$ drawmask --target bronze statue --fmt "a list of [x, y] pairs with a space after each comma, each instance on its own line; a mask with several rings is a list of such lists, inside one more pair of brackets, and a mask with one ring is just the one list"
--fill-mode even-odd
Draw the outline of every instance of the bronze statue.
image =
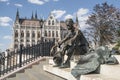
[[[70, 67], [70, 60], [72, 55], [76, 55], [80, 56], [80, 58], [76, 66], [71, 70], [71, 74], [77, 79], [80, 80], [80, 76], [85, 74], [94, 73], [99, 73], [100, 69], [100, 65], [103, 64], [118, 64], [118, 62], [116, 58], [111, 56], [113, 54], [111, 54], [109, 49], [107, 48], [109, 47], [103, 46], [99, 47], [95, 50], [93, 51], [89, 50], [89, 46], [87, 41], [85, 37], [84, 36], [81, 31], [73, 26], [74, 23], [72, 19], [67, 19], [66, 22], [67, 27], [69, 32], [67, 36], [62, 40], [55, 45], [51, 50], [51, 54], [55, 55], [53, 57], [53, 61], [55, 62], [56, 66], [59, 66], [61, 68], [66, 68]], [[60, 47], [60, 50], [58, 51], [53, 50], [57, 47]], [[65, 61], [64, 57], [66, 54], [67, 58]]]
[[[67, 19], [65, 23], [66, 23], [68, 29], [68, 33], [66, 37], [62, 40], [56, 44], [54, 45], [56, 46], [53, 46], [52, 50], [51, 48], [51, 53], [54, 51], [55, 47], [62, 47], [63, 48], [59, 50], [61, 51], [57, 51], [52, 54], [54, 54], [54, 58], [53, 59], [57, 66], [59, 66], [61, 68], [65, 68], [70, 67], [70, 61], [71, 57], [73, 54], [76, 55], [81, 55], [87, 53], [88, 49], [87, 51], [88, 47], [88, 43], [86, 39], [80, 30], [74, 27], [74, 23], [72, 19]], [[67, 58], [65, 61], [64, 57], [66, 54]]]

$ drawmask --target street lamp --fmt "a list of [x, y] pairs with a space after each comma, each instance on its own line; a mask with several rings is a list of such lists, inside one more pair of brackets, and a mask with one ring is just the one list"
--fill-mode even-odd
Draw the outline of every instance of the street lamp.
[[40, 23], [41, 35], [41, 39], [43, 42], [42, 31], [43, 26], [44, 22], [43, 19], [40, 19]]

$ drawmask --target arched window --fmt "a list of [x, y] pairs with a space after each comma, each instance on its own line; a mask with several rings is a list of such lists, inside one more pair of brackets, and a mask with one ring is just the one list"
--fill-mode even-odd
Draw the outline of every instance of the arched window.
[[18, 48], [18, 44], [16, 44], [15, 43], [14, 48]]
[[21, 38], [21, 42], [24, 42], [23, 38], [22, 40]]
[[56, 37], [58, 37], [58, 31], [56, 31]]
[[49, 30], [49, 37], [51, 37], [51, 32]]
[[35, 38], [35, 32], [33, 30], [32, 34], [32, 38]]
[[30, 42], [30, 40], [26, 40], [26, 42]]
[[21, 37], [24, 37], [24, 32], [22, 30], [21, 35]]
[[18, 39], [15, 39], [15, 42], [18, 42]]
[[49, 19], [48, 24], [49, 25], [51, 25], [51, 21]]
[[27, 47], [30, 47], [30, 44], [27, 44]]
[[54, 31], [52, 31], [52, 37], [54, 37]]
[[27, 31], [26, 36], [26, 37], [30, 37], [30, 35], [29, 31]]
[[47, 32], [46, 30], [44, 35], [47, 36]]
[[16, 29], [15, 33], [15, 37], [18, 37], [18, 31]]
[[52, 22], [52, 25], [54, 25], [54, 19]]
[[38, 37], [39, 39], [40, 37], [40, 33], [39, 31], [37, 35]]

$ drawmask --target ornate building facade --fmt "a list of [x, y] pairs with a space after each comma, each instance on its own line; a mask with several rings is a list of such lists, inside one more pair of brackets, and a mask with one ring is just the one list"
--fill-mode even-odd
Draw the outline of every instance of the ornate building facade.
[[31, 19], [24, 18], [20, 18], [19, 14], [19, 10], [18, 12], [17, 10], [16, 17], [13, 27], [13, 49], [15, 49], [19, 48], [20, 45], [23, 45], [24, 47], [31, 46], [37, 44], [42, 38], [45, 41], [50, 41], [55, 40], [56, 42], [60, 40], [65, 37], [66, 33], [67, 35], [67, 30], [65, 26], [65, 23], [63, 22], [58, 21], [53, 14], [50, 14], [46, 20], [40, 19], [38, 19], [37, 14], [37, 12], [34, 16], [32, 13]]

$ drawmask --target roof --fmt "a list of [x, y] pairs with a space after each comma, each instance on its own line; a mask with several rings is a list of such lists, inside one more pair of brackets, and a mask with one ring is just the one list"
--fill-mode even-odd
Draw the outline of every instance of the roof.
[[39, 21], [41, 20], [35, 19], [19, 19], [19, 21], [21, 25], [32, 26], [40, 26], [40, 22]]

